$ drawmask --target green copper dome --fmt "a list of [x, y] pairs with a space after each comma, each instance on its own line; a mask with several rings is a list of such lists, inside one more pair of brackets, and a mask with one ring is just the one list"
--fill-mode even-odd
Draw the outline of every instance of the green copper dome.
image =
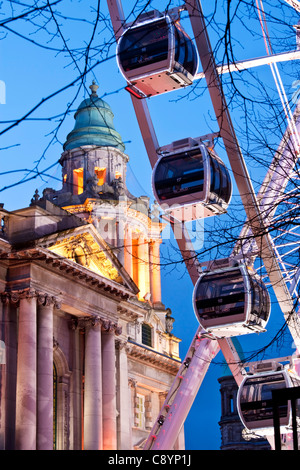
[[75, 120], [75, 125], [73, 130], [68, 135], [64, 146], [64, 150], [68, 150], [87, 145], [93, 145], [101, 147], [111, 146], [123, 151], [125, 150], [125, 146], [119, 133], [115, 130], [113, 122], [114, 116], [109, 105], [100, 98], [98, 96], [96, 92], [98, 87], [94, 82], [90, 87], [92, 93], [89, 98], [84, 100], [79, 106], [74, 116]]

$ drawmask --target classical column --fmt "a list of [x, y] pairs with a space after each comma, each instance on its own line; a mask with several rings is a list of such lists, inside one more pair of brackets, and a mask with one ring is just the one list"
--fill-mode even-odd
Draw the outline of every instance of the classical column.
[[96, 319], [92, 319], [87, 322], [85, 330], [85, 371], [84, 394], [84, 450], [102, 450], [102, 384], [101, 361], [101, 321]]
[[55, 299], [49, 296], [38, 296], [37, 338], [37, 450], [49, 450], [53, 449], [53, 310]]
[[37, 312], [36, 297], [29, 292], [20, 299], [19, 313], [18, 348], [17, 375], [16, 407], [16, 450], [36, 450], [36, 402], [37, 354], [37, 325], [36, 320]]
[[81, 361], [82, 341], [83, 337], [82, 330], [78, 327], [78, 323], [75, 318], [70, 321], [70, 328], [72, 332], [73, 340], [73, 346], [72, 350], [73, 358], [72, 377], [71, 400], [70, 418], [71, 438], [71, 445], [70, 450], [82, 450], [82, 391], [82, 380], [83, 374]]
[[7, 450], [15, 450], [15, 428], [16, 406], [16, 382], [17, 360], [17, 308], [19, 297], [5, 293], [1, 296], [3, 304], [3, 326], [1, 340], [4, 342], [5, 352], [2, 365], [0, 363], [1, 373], [1, 394], [0, 398], [1, 416], [2, 445]]
[[109, 323], [105, 324], [102, 333], [102, 369], [103, 403], [103, 450], [113, 450], [117, 449], [116, 409], [116, 382], [115, 333], [114, 329]]
[[151, 292], [151, 297], [153, 305], [161, 303], [161, 284], [160, 261], [160, 251], [159, 245], [160, 247], [161, 240], [155, 240], [150, 243], [150, 260]]
[[121, 341], [117, 343], [118, 348], [118, 377], [119, 381], [118, 386], [118, 406], [119, 412], [118, 447], [119, 450], [132, 450], [131, 441], [131, 417], [130, 410], [131, 412], [130, 399], [130, 391], [128, 385], [128, 361], [126, 349], [127, 341]]

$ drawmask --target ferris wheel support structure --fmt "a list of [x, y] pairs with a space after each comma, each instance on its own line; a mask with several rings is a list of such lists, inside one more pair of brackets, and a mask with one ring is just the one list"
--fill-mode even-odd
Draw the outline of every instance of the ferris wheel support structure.
[[[202, 67], [220, 131], [240, 194], [248, 220], [249, 226], [255, 239], [267, 272], [274, 289], [279, 304], [285, 316], [289, 317], [293, 311], [293, 304], [291, 296], [281, 273], [274, 251], [271, 239], [264, 221], [234, 130], [220, 80], [219, 74], [227, 72], [225, 68], [218, 69], [215, 63], [200, 3], [198, 0], [190, 0], [184, 5], [189, 14]], [[187, 354], [164, 404], [160, 415], [156, 421], [144, 449], [172, 449], [181, 427], [187, 416], [210, 364], [220, 348], [239, 386], [245, 373], [236, 350], [230, 338], [218, 339], [208, 337], [198, 328]], [[145, 99], [139, 99], [131, 94], [132, 101], [150, 163], [153, 168], [157, 160], [158, 141]], [[183, 257], [195, 260], [196, 264], [190, 262], [186, 263], [187, 269], [194, 285], [198, 270], [196, 254], [193, 250], [187, 233], [182, 224], [180, 237], [175, 237]], [[114, 31], [117, 41], [123, 31], [126, 23], [120, 0], [107, 0], [109, 10]], [[294, 339], [298, 338], [299, 320], [294, 314], [293, 318], [294, 324], [291, 330]], [[261, 60], [257, 65], [271, 62], [277, 59], [267, 56], [268, 62]], [[178, 234], [178, 223], [170, 221], [175, 234], [175, 226]], [[293, 59], [299, 58], [297, 53]]]

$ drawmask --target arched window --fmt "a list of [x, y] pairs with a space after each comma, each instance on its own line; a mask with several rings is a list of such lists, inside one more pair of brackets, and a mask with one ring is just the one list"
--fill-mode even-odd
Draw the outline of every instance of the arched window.
[[152, 347], [152, 330], [151, 326], [145, 323], [143, 323], [142, 326], [142, 344]]

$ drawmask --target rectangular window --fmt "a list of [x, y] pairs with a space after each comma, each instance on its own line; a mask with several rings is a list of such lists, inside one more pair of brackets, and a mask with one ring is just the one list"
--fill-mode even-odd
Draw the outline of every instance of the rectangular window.
[[136, 397], [136, 414], [135, 421], [136, 427], [143, 429], [144, 429], [145, 409], [145, 397], [142, 395], [137, 394]]
[[99, 167], [95, 167], [95, 173], [98, 179], [98, 185], [101, 186], [105, 183], [106, 179], [106, 169], [105, 167], [101, 168]]
[[142, 344], [146, 345], [147, 346], [152, 347], [152, 329], [150, 325], [143, 323], [142, 326]]
[[83, 191], [83, 168], [80, 168], [73, 170], [73, 194], [81, 194]]

